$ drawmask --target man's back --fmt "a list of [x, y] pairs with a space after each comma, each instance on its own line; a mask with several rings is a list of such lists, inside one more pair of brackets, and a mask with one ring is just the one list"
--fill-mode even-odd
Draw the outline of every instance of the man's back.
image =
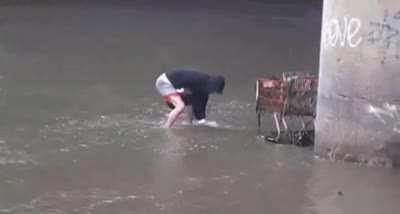
[[210, 75], [196, 71], [190, 70], [176, 70], [178, 71], [173, 71], [166, 74], [168, 78], [174, 86], [176, 88], [184, 88], [189, 89], [194, 93], [204, 93], [208, 94], [209, 93], [207, 89], [208, 80], [210, 79]]

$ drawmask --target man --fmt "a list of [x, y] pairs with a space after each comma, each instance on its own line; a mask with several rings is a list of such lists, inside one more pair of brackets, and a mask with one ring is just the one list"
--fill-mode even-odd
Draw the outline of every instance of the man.
[[157, 89], [165, 101], [172, 109], [168, 116], [167, 120], [164, 127], [168, 128], [172, 127], [175, 121], [184, 110], [185, 106], [192, 105], [192, 112], [195, 118], [201, 123], [205, 123], [206, 113], [206, 107], [210, 93], [217, 93], [222, 94], [225, 84], [225, 78], [221, 76], [212, 76], [201, 72], [190, 70], [178, 70], [161, 74], [157, 79], [155, 84]]

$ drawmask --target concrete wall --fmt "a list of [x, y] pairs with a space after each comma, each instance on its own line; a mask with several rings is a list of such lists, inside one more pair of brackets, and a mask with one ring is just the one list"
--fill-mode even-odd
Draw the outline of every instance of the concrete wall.
[[400, 0], [351, 0], [324, 0], [320, 61], [320, 72], [316, 127], [316, 145], [315, 150], [318, 155], [335, 160], [357, 161], [387, 167], [400, 165]]

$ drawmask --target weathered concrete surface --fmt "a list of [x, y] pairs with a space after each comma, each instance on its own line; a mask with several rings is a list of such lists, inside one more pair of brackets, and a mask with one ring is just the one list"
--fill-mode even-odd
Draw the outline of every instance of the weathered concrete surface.
[[321, 44], [319, 92], [318, 98], [316, 128], [316, 145], [315, 150], [319, 155], [336, 160], [342, 160], [357, 161], [380, 166], [400, 166], [400, 87], [398, 87], [400, 80], [400, 0], [374, 0], [367, 3], [363, 0], [324, 0], [323, 24]]

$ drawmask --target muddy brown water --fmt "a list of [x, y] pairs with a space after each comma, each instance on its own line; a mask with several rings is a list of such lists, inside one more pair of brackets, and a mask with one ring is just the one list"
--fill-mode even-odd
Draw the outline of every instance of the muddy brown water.
[[[311, 146], [304, 148], [264, 143], [257, 128], [254, 107], [254, 80], [258, 77], [277, 75], [285, 71], [317, 71], [321, 6], [313, 3], [282, 4], [254, 1], [219, 4], [207, 1], [177, 4], [159, 3], [155, 1], [73, 2], [45, 1], [14, 3], [0, 5], [0, 213], [176, 213], [382, 213], [398, 213], [400, 197], [400, 172], [395, 169], [382, 169], [320, 160], [314, 156]], [[167, 110], [154, 89], [154, 81], [158, 74], [177, 68], [187, 68], [222, 74], [228, 79], [224, 95], [211, 97], [207, 117], [218, 122], [217, 128], [187, 126], [180, 123], [172, 130], [160, 129]], [[272, 123], [265, 119], [264, 132], [272, 128]]]

